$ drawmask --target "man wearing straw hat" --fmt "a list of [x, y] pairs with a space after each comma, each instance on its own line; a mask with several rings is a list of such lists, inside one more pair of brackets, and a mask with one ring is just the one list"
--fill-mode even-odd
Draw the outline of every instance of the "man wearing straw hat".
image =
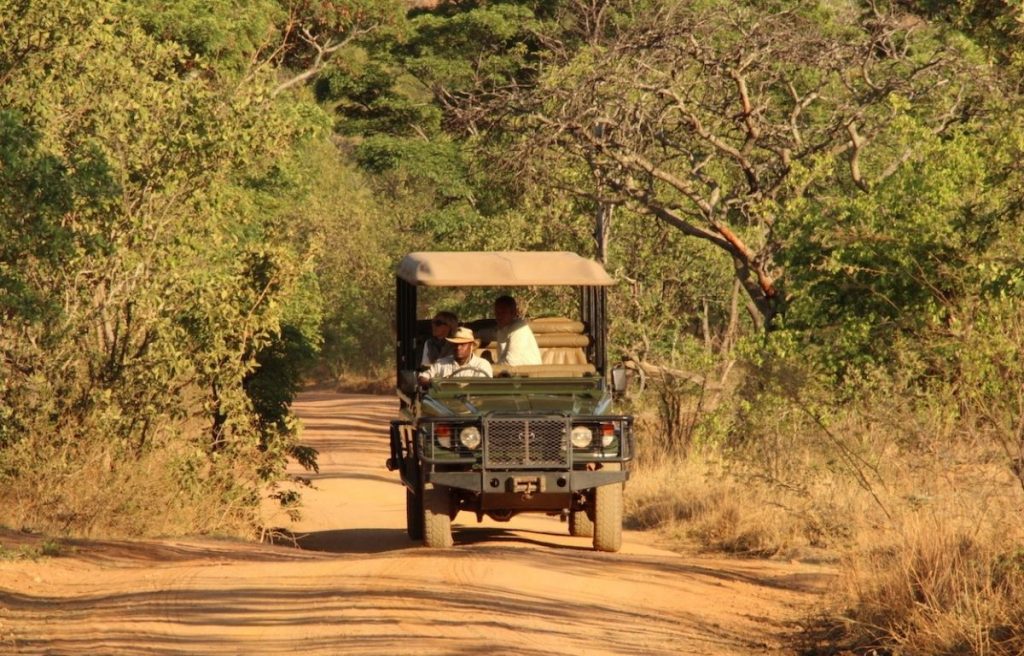
[[419, 375], [420, 383], [426, 385], [435, 377], [493, 377], [493, 371], [489, 362], [475, 355], [474, 351], [476, 343], [473, 331], [467, 327], [459, 327], [454, 334], [445, 339], [454, 346], [454, 354], [440, 358], [426, 371]]

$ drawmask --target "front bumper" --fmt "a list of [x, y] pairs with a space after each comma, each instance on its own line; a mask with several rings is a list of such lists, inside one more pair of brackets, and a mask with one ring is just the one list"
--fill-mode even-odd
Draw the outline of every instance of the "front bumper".
[[425, 472], [426, 482], [483, 494], [565, 494], [579, 492], [602, 486], [623, 482], [628, 479], [629, 471], [624, 469], [614, 470], [601, 470], [547, 471], [527, 471], [523, 470], [507, 471], [439, 471]]

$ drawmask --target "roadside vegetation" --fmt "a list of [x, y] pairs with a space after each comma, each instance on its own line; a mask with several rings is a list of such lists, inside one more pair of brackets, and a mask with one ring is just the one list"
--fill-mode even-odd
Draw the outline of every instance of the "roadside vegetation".
[[389, 375], [394, 263], [408, 250], [566, 249], [604, 259], [613, 275], [611, 353], [628, 358], [635, 373], [629, 407], [638, 416], [639, 458], [628, 492], [629, 522], [680, 542], [743, 556], [823, 559], [840, 564], [840, 581], [824, 619], [828, 647], [910, 654], [1024, 653], [1024, 322], [1024, 15], [1011, 2], [719, 2], [528, 0], [413, 2], [374, 0], [208, 2], [0, 0], [0, 502], [0, 525], [58, 535], [259, 534], [259, 501], [281, 480], [288, 457], [315, 468], [287, 406], [304, 380], [357, 380], [367, 388]]
[[0, 561], [7, 560], [36, 560], [46, 557], [54, 557], [62, 555], [63, 551], [63, 547], [60, 543], [50, 540], [48, 540], [37, 546], [32, 546], [22, 545], [12, 548], [6, 547], [0, 543]]

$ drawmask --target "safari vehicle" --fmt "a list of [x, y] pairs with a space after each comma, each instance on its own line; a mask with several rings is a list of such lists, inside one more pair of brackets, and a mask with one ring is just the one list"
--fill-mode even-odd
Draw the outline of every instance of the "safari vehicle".
[[[613, 393], [625, 387], [622, 370], [610, 371], [606, 354], [606, 288], [614, 282], [598, 263], [568, 252], [419, 252], [406, 255], [397, 268], [397, 385], [402, 417], [391, 422], [389, 469], [399, 471], [406, 490], [407, 528], [409, 537], [435, 549], [453, 545], [451, 522], [461, 510], [505, 522], [521, 512], [538, 512], [567, 517], [570, 535], [592, 537], [594, 550], [612, 552], [620, 550], [624, 484], [632, 454], [632, 417], [612, 413]], [[417, 318], [417, 292], [430, 287], [538, 288], [559, 286], [578, 295], [578, 317], [548, 317], [529, 320], [541, 351], [543, 364], [517, 367], [494, 365], [494, 378], [435, 378], [425, 388], [416, 381], [423, 343], [430, 336], [429, 318]], [[478, 335], [477, 354], [496, 349], [487, 336], [494, 328], [493, 318], [464, 322]]]

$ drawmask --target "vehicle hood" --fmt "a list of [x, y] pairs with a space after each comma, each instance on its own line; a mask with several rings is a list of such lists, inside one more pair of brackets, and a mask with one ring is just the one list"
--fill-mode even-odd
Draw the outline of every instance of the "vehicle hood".
[[493, 413], [504, 414], [558, 414], [581, 415], [600, 415], [608, 412], [611, 400], [610, 396], [599, 394], [522, 394], [510, 393], [506, 395], [483, 395], [465, 394], [456, 396], [436, 397], [425, 395], [422, 400], [422, 415], [427, 416], [479, 416]]

